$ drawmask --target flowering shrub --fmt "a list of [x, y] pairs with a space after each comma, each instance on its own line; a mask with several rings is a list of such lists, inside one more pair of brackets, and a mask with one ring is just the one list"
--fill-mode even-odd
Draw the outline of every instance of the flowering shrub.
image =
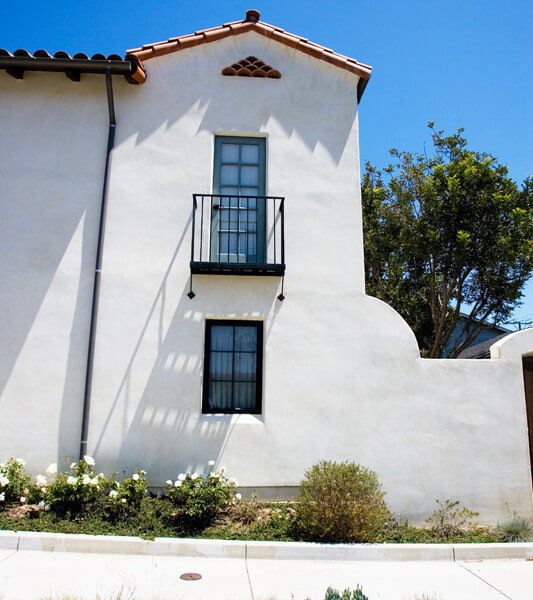
[[299, 523], [304, 536], [312, 541], [335, 542], [370, 542], [375, 535], [386, 523], [390, 517], [377, 476], [373, 471], [354, 463], [347, 462], [339, 463], [328, 461], [321, 461], [306, 472], [300, 488], [298, 510]]
[[[38, 475], [36, 479], [43, 478], [43, 485], [40, 489], [42, 494], [42, 499], [51, 510], [61, 515], [75, 515], [83, 512], [87, 512], [89, 508], [93, 509], [102, 505], [104, 497], [104, 493], [108, 483], [103, 473], [96, 475], [94, 471], [95, 460], [86, 454], [81, 461], [71, 463], [69, 472], [58, 474], [53, 482], [44, 481], [45, 476]], [[46, 470], [51, 474], [57, 471], [57, 465], [53, 464]]]
[[25, 471], [25, 461], [21, 458], [16, 458], [12, 457], [4, 464], [0, 464], [0, 509], [8, 504], [15, 502], [22, 504], [27, 503], [30, 499], [32, 500], [35, 494], [35, 487], [32, 483], [30, 475]]
[[142, 501], [146, 494], [148, 488], [148, 484], [145, 471], [137, 469], [134, 474], [120, 482], [116, 480], [107, 482], [109, 491], [107, 493], [106, 502], [104, 507], [106, 514], [113, 519], [124, 518], [140, 510]]
[[[228, 479], [224, 474], [226, 468], [222, 467], [218, 472], [214, 470], [204, 477], [197, 473], [181, 473], [175, 481], [170, 480], [166, 482], [168, 487], [167, 496], [174, 504], [177, 510], [174, 516], [188, 528], [196, 529], [208, 526], [214, 519], [228, 504], [234, 497], [234, 489], [238, 484], [234, 478]], [[209, 466], [214, 465], [213, 461], [209, 461]]]

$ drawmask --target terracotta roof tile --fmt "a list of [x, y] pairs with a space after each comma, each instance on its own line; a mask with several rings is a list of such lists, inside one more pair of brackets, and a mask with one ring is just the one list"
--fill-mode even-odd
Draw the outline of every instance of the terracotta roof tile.
[[[135, 57], [140, 61], [185, 49], [224, 38], [230, 36], [252, 31], [286, 45], [318, 59], [323, 60], [335, 66], [347, 70], [365, 80], [370, 78], [372, 67], [345, 56], [339, 54], [330, 49], [310, 41], [305, 38], [289, 33], [278, 27], [259, 21], [259, 13], [255, 11], [248, 11], [245, 19], [198, 31], [192, 34], [171, 38], [169, 40], [146, 45], [127, 51], [126, 57]], [[231, 73], [227, 72], [226, 75], [242, 75], [239, 73]], [[243, 72], [243, 76], [251, 76]], [[228, 66], [224, 71], [229, 70]]]

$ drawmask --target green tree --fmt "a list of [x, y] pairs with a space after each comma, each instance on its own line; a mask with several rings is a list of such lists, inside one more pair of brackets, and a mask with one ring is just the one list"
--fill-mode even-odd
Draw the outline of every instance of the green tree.
[[[365, 263], [367, 293], [382, 299], [398, 311], [414, 330], [423, 356], [437, 358], [441, 356], [457, 323], [462, 323], [462, 332], [449, 357], [455, 357], [474, 340], [486, 322], [502, 323], [520, 302], [524, 285], [531, 275], [533, 264], [533, 180], [529, 176], [520, 188], [508, 176], [507, 168], [490, 155], [468, 149], [462, 128], [448, 138], [430, 122], [433, 144], [433, 156], [390, 149], [394, 162], [380, 172], [367, 162], [362, 187]], [[469, 306], [469, 317], [460, 321], [460, 312]]]

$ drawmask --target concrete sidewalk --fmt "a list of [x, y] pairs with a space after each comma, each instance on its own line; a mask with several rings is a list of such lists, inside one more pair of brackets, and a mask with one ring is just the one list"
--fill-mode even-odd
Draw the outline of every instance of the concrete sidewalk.
[[[434, 594], [441, 600], [531, 600], [533, 585], [533, 562], [525, 559], [510, 559], [443, 561], [278, 560], [241, 558], [206, 558], [187, 556], [162, 556], [33, 551], [29, 550], [0, 550], [0, 600], [62, 600], [67, 593], [85, 600], [93, 600], [99, 595], [101, 600], [118, 600], [118, 592], [124, 592], [120, 600], [266, 600], [274, 597], [278, 600], [303, 600], [308, 597], [312, 600], [322, 600], [328, 585], [339, 588], [361, 586], [371, 600], [403, 600], [421, 593]], [[203, 575], [199, 581], [182, 581], [180, 575], [187, 572], [195, 572]]]

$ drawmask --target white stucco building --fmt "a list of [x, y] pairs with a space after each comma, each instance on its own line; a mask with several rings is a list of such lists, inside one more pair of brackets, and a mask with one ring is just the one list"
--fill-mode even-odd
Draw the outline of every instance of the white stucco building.
[[185, 469], [203, 470], [211, 458], [226, 466], [243, 488], [276, 498], [292, 494], [307, 468], [321, 459], [354, 460], [377, 471], [392, 509], [417, 520], [433, 512], [435, 499], [458, 499], [488, 521], [503, 517], [509, 508], [533, 517], [531, 471], [523, 360], [533, 354], [533, 330], [517, 333], [494, 345], [492, 360], [422, 360], [412, 330], [388, 305], [365, 295], [359, 165], [358, 104], [372, 68], [259, 21], [259, 14], [250, 10], [244, 20], [130, 51], [126, 59], [0, 52], [1, 311], [0, 386], [0, 458], [22, 456], [37, 470], [84, 450], [106, 471], [144, 467], [154, 487]]

